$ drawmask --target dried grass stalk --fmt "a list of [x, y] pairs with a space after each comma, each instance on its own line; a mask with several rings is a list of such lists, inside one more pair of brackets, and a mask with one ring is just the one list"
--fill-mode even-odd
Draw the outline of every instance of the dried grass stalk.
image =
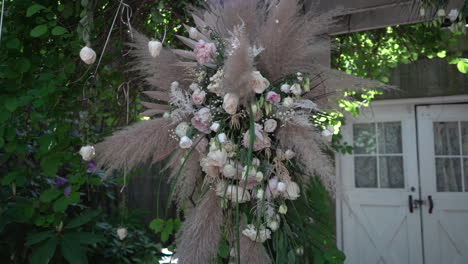
[[170, 139], [169, 130], [174, 128], [170, 119], [161, 118], [139, 122], [122, 130], [107, 138], [102, 142], [96, 145], [96, 158], [98, 165], [104, 167], [108, 172], [121, 169], [134, 168], [148, 161], [153, 164], [167, 157], [177, 146], [177, 142]]
[[187, 158], [186, 164], [177, 178], [177, 174], [182, 165], [182, 159], [184, 152], [182, 152], [178, 155], [175, 155], [173, 162], [171, 165], [172, 171], [169, 180], [176, 183], [175, 187], [173, 200], [175, 201], [179, 209], [183, 206], [184, 203], [190, 199], [195, 190], [197, 185], [202, 179], [202, 172], [200, 164], [200, 155], [196, 151], [192, 151], [192, 152]]
[[220, 199], [216, 194], [214, 190], [210, 190], [202, 199], [198, 205], [193, 209], [189, 213], [183, 224], [177, 240], [177, 250], [175, 256], [180, 264], [206, 264], [211, 263], [216, 260], [221, 234], [221, 226], [223, 223], [223, 215], [221, 207]]
[[241, 235], [240, 240], [240, 263], [259, 264], [268, 264], [272, 263], [272, 262], [265, 248], [262, 243], [258, 243], [253, 241], [249, 238], [244, 235]]

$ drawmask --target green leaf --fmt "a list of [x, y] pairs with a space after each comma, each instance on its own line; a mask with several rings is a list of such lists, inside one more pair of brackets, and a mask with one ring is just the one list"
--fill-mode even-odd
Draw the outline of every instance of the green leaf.
[[39, 12], [41, 10], [45, 9], [45, 7], [41, 5], [37, 4], [35, 4], [31, 6], [27, 9], [26, 16], [26, 17], [30, 17], [35, 14]]
[[53, 34], [51, 35], [57, 36], [62, 35], [68, 31], [63, 27], [59, 26], [57, 26], [53, 28], [51, 32]]
[[53, 188], [48, 189], [41, 193], [39, 200], [44, 203], [49, 203], [56, 199], [57, 198], [62, 194], [62, 191], [56, 188], [55, 188], [51, 187]]
[[219, 249], [219, 256], [222, 258], [228, 258], [230, 253], [230, 249], [228, 243], [227, 245], [226, 241], [222, 241], [222, 242]]
[[85, 250], [81, 247], [78, 241], [74, 241], [64, 235], [60, 245], [61, 247], [61, 251], [64, 258], [71, 264], [86, 264], [88, 263], [86, 254]]
[[57, 239], [56, 237], [52, 237], [46, 242], [42, 245], [34, 250], [29, 258], [30, 264], [47, 264], [51, 260], [54, 255], [57, 245]]
[[30, 34], [32, 37], [36, 37], [36, 38], [41, 36], [45, 34], [46, 33], [48, 29], [46, 24], [42, 24], [37, 26], [31, 30]]
[[104, 241], [106, 240], [103, 236], [88, 232], [72, 232], [70, 233], [66, 233], [63, 235], [63, 239], [70, 240], [78, 243], [82, 245], [90, 245]]
[[8, 111], [13, 112], [15, 111], [18, 106], [18, 103], [16, 98], [7, 98], [4, 104], [5, 107]]
[[65, 228], [69, 229], [78, 227], [83, 225], [89, 222], [100, 214], [100, 211], [96, 210], [92, 211], [88, 211], [75, 218], [68, 223], [65, 227]]
[[167, 242], [169, 238], [170, 234], [170, 233], [166, 231], [168, 230], [163, 230], [161, 233], [161, 241], [163, 242]]
[[151, 221], [149, 227], [155, 231], [157, 233], [158, 233], [162, 231], [164, 227], [165, 221], [162, 219], [161, 219], [158, 218]]
[[468, 59], [459, 59], [461, 60], [457, 63], [457, 67], [460, 72], [467, 74], [468, 72]]
[[19, 71], [22, 73], [28, 72], [31, 66], [31, 64], [29, 60], [25, 58], [20, 58], [17, 62], [17, 66]]
[[54, 176], [59, 168], [61, 164], [63, 155], [62, 153], [54, 153], [51, 155], [47, 156], [42, 159], [40, 164], [42, 169], [43, 169], [46, 176]]
[[53, 205], [53, 210], [56, 212], [64, 212], [70, 204], [76, 203], [79, 202], [79, 193], [75, 192], [68, 196], [64, 196], [56, 200]]
[[30, 246], [36, 244], [54, 236], [54, 232], [52, 231], [45, 231], [37, 233], [27, 235], [25, 246]]
[[13, 172], [9, 173], [2, 178], [1, 184], [4, 185], [8, 185], [10, 184], [15, 180], [19, 173], [17, 172]]
[[446, 56], [446, 51], [444, 50], [439, 52], [438, 51], [437, 56], [440, 58], [445, 58]]
[[11, 38], [13, 39], [9, 39], [6, 43], [6, 47], [10, 49], [20, 49], [20, 44], [21, 46], [20, 40], [17, 38]]

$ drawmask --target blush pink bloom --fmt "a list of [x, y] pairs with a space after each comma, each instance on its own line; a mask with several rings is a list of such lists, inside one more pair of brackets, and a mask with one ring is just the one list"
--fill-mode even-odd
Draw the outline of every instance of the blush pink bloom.
[[[263, 149], [271, 146], [270, 140], [266, 134], [262, 130], [260, 125], [256, 124], [255, 125], [255, 137], [254, 144], [253, 149], [254, 147], [254, 151], [259, 151]], [[243, 143], [244, 147], [249, 148], [250, 140], [250, 131], [246, 131], [243, 136]]]
[[281, 96], [275, 92], [271, 91], [267, 93], [267, 95], [266, 100], [270, 103], [275, 104], [280, 102], [281, 100]]
[[192, 100], [194, 104], [199, 105], [203, 104], [205, 102], [206, 96], [206, 92], [203, 91], [199, 89], [198, 89], [194, 91], [192, 95]]
[[195, 47], [194, 52], [196, 56], [197, 62], [200, 64], [206, 64], [212, 61], [212, 59], [215, 55], [216, 51], [216, 47], [214, 43], [207, 43], [203, 40], [199, 40]]
[[193, 118], [191, 120], [192, 125], [198, 130], [203, 133], [208, 134], [211, 132], [210, 128], [211, 124], [210, 120], [211, 120], [210, 110], [206, 107], [199, 110], [199, 111], [195, 113]]

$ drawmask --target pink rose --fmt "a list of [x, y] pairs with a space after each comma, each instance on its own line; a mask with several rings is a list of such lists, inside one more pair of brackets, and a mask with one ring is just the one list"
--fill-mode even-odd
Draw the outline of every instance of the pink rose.
[[192, 100], [194, 104], [199, 105], [203, 104], [205, 102], [206, 96], [206, 92], [203, 91], [199, 89], [198, 89], [194, 91], [192, 95]]
[[272, 91], [268, 92], [267, 95], [266, 100], [270, 103], [275, 104], [280, 102], [281, 100], [281, 96], [278, 94]]
[[207, 107], [200, 109], [199, 111], [195, 113], [193, 118], [191, 120], [192, 125], [198, 130], [203, 133], [208, 134], [211, 132], [210, 127], [211, 123], [210, 122], [211, 118], [210, 111]]
[[[266, 135], [264, 131], [262, 131], [261, 125], [257, 124], [255, 124], [255, 134], [254, 147], [254, 151], [259, 151], [263, 149], [271, 146], [270, 140], [268, 136]], [[246, 131], [243, 136], [243, 143], [244, 147], [249, 148], [250, 142], [250, 131]]]
[[214, 43], [207, 43], [203, 40], [199, 40], [194, 50], [196, 57], [198, 63], [203, 65], [208, 63], [212, 61], [212, 57], [215, 55], [216, 51], [216, 47]]

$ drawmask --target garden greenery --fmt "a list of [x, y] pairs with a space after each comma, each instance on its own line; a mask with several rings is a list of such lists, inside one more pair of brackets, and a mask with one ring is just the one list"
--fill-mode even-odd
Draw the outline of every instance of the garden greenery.
[[[124, 43], [132, 40], [127, 31], [129, 23], [149, 36], [160, 39], [165, 35], [166, 42], [176, 47], [175, 34], [183, 30], [179, 25], [187, 20], [182, 7], [195, 1], [126, 1], [133, 14], [127, 15], [130, 10], [119, 6], [119, 1], [101, 0], [61, 1], [1, 0], [5, 6], [0, 47], [0, 85], [2, 93], [0, 102], [0, 263], [100, 263], [104, 262], [126, 263], [153, 263], [161, 256], [160, 249], [169, 244], [180, 223], [178, 219], [155, 219], [150, 225], [141, 222], [142, 217], [126, 208], [121, 191], [123, 183], [121, 175], [104, 176], [90, 163], [83, 163], [78, 154], [79, 146], [97, 142], [121, 126], [136, 121], [141, 108], [138, 103], [141, 83], [135, 75], [126, 72], [127, 48]], [[440, 24], [419, 24], [410, 26], [391, 28], [337, 37], [338, 54], [333, 61], [335, 67], [356, 75], [388, 81], [391, 69], [401, 63], [408, 63], [422, 57], [446, 57], [463, 72], [468, 72], [468, 61], [459, 54], [451, 52], [449, 47], [457, 41], [456, 35], [440, 29]], [[306, 212], [315, 220], [313, 229], [306, 229], [306, 222], [293, 227], [306, 232], [319, 232], [310, 234], [311, 240], [316, 246], [313, 263], [339, 263], [345, 258], [334, 244], [333, 209], [324, 189], [319, 183], [312, 183], [309, 190], [315, 202], [314, 208], [297, 208], [298, 212]], [[78, 52], [88, 43], [102, 58], [101, 63], [87, 66], [79, 60]], [[354, 104], [344, 100], [340, 105], [355, 114], [375, 96], [375, 91], [360, 96], [364, 104]], [[342, 116], [332, 113], [321, 120], [338, 127], [343, 123]], [[336, 146], [343, 152], [351, 151], [350, 146], [338, 144], [340, 136], [337, 131], [335, 137]], [[122, 241], [117, 234], [118, 227], [127, 227], [128, 235]], [[222, 243], [219, 254], [221, 259], [226, 258], [229, 251]], [[110, 32], [109, 43], [103, 53], [103, 47]], [[110, 28], [118, 7], [116, 23]], [[295, 253], [284, 251], [284, 257]], [[158, 235], [163, 244], [157, 243]]]

